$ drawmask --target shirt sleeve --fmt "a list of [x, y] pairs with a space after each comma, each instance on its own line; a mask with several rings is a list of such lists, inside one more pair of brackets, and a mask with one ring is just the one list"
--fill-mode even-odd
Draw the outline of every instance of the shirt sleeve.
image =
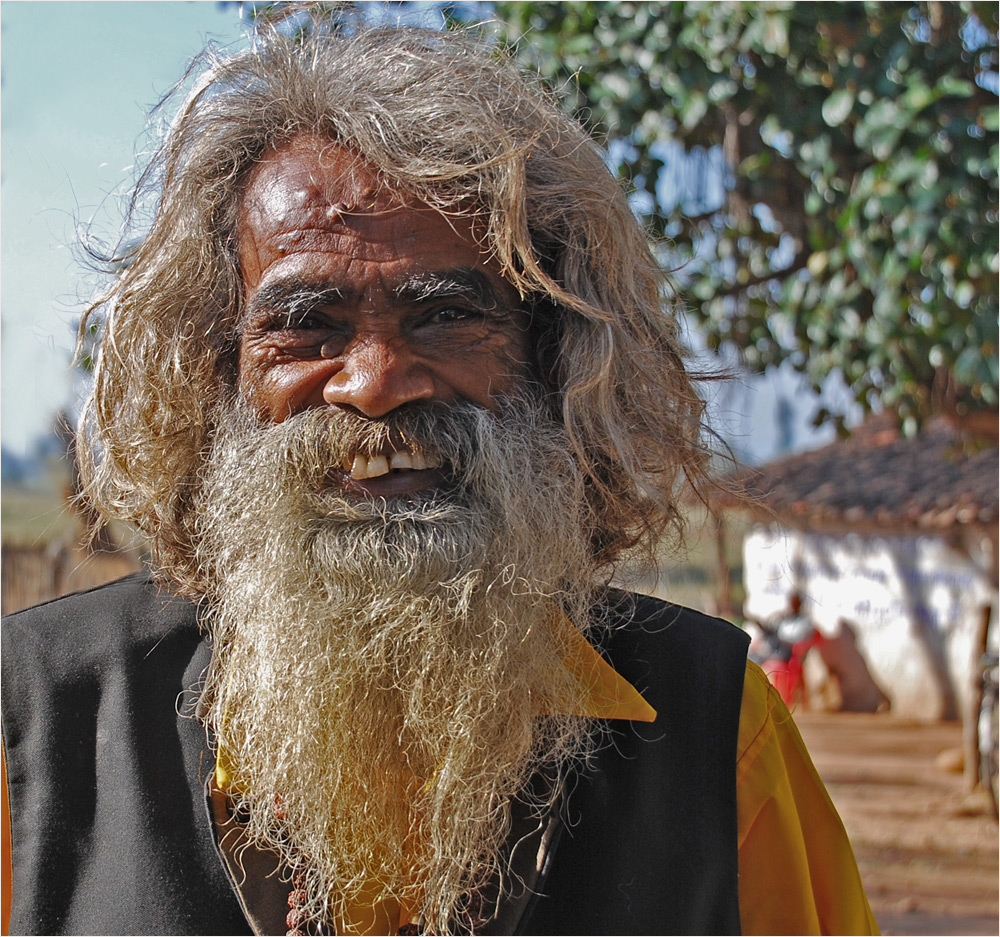
[[743, 694], [737, 757], [738, 836], [739, 848], [739, 894], [743, 934], [803, 934], [875, 935], [879, 933], [862, 885], [854, 854], [842, 823], [783, 701], [757, 665], [748, 661]]

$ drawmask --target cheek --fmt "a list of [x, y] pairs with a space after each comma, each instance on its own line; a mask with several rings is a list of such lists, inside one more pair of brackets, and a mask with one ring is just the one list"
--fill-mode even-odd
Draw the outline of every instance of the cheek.
[[455, 359], [447, 363], [440, 374], [459, 396], [483, 406], [491, 406], [497, 397], [517, 392], [532, 379], [534, 370], [527, 335], [518, 334], [501, 347], [482, 354]]
[[314, 384], [322, 388], [322, 375], [312, 373], [318, 369], [310, 366], [311, 362], [289, 362], [281, 365], [267, 362], [266, 358], [244, 348], [240, 352], [237, 388], [240, 398], [261, 415], [276, 423], [281, 422], [308, 405]]

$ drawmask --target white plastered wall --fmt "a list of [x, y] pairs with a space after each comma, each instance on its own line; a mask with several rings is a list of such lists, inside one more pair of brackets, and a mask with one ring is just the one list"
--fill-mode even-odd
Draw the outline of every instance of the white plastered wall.
[[795, 589], [804, 597], [804, 609], [819, 630], [830, 638], [839, 633], [842, 620], [850, 623], [856, 634], [857, 645], [877, 683], [889, 697], [894, 714], [928, 720], [958, 716], [967, 707], [975, 637], [984, 605], [997, 602], [987, 574], [989, 541], [977, 542], [961, 553], [939, 536], [835, 534], [800, 531], [776, 526], [755, 528], [744, 541], [745, 616], [762, 622], [782, 613]]

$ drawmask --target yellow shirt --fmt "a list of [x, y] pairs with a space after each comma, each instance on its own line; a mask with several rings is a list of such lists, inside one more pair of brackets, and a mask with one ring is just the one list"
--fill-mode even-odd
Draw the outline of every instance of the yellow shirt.
[[[737, 783], [739, 898], [743, 934], [771, 935], [796, 934], [878, 935], [879, 931], [864, 892], [853, 851], [841, 821], [784, 703], [759, 666], [748, 660], [744, 679], [737, 747]], [[587, 684], [591, 695], [587, 715], [654, 722], [656, 714], [633, 687], [612, 669], [565, 618], [563, 635], [570, 643], [566, 665]]]
[[739, 859], [739, 899], [743, 934], [813, 934], [866, 935], [879, 933], [863, 889], [854, 855], [841, 821], [783, 701], [760, 668], [748, 660], [744, 684], [737, 750], [737, 795]]
[[[743, 933], [767, 935], [794, 934], [872, 935], [879, 932], [863, 889], [854, 854], [842, 822], [812, 762], [801, 737], [781, 697], [758, 666], [748, 660], [744, 679], [737, 747], [737, 793], [739, 864], [739, 900]], [[561, 634], [568, 643], [566, 665], [588, 688], [590, 696], [586, 716], [654, 722], [657, 715], [633, 686], [615, 672], [564, 617]]]

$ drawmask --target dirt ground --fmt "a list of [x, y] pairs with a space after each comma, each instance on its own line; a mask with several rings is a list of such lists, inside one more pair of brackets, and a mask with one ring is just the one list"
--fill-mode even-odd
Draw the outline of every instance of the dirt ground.
[[955, 724], [922, 724], [896, 719], [888, 715], [829, 714], [796, 711], [795, 718], [852, 840], [870, 903], [884, 935], [996, 935], [1000, 934], [998, 887], [998, 829], [983, 791], [968, 793], [962, 775], [941, 766], [961, 750], [961, 728]]

